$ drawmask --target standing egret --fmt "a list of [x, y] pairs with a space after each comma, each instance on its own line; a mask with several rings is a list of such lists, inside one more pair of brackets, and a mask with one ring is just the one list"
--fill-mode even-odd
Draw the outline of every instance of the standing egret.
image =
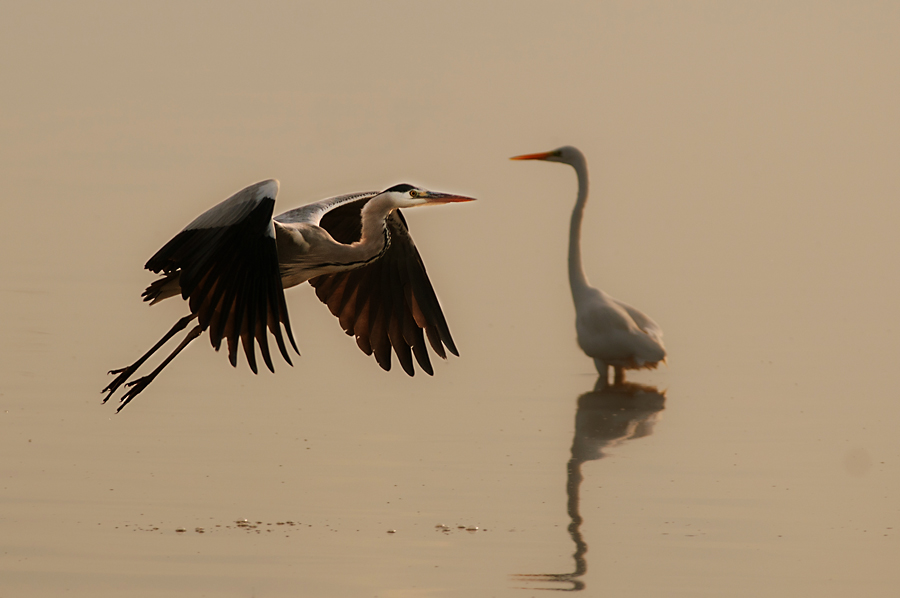
[[240, 341], [252, 372], [257, 372], [254, 342], [258, 344], [265, 366], [274, 373], [267, 332], [271, 333], [285, 362], [291, 363], [282, 333], [282, 325], [292, 348], [299, 354], [292, 334], [283, 289], [309, 281], [348, 335], [355, 336], [359, 348], [386, 370], [391, 368], [391, 347], [408, 375], [414, 375], [413, 354], [424, 372], [434, 374], [424, 337], [438, 356], [446, 358], [445, 348], [458, 355], [440, 306], [400, 208], [470, 201], [474, 198], [425, 190], [408, 184], [399, 184], [380, 192], [355, 193], [322, 200], [272, 217], [279, 181], [271, 179], [248, 186], [197, 217], [149, 259], [144, 268], [163, 275], [145, 290], [142, 297], [152, 304], [180, 293], [190, 309], [157, 344], [130, 366], [109, 372], [118, 376], [105, 388], [104, 402], [137, 371], [150, 356], [195, 319], [197, 323], [169, 356], [152, 373], [127, 384], [118, 411], [140, 393], [188, 344], [206, 331], [216, 351], [226, 339], [230, 363], [236, 367]]
[[588, 175], [585, 157], [576, 147], [564, 146], [553, 151], [517, 156], [512, 160], [541, 160], [568, 164], [576, 170], [578, 184], [578, 194], [571, 218], [568, 263], [569, 280], [576, 312], [576, 329], [579, 346], [589, 357], [593, 358], [602, 385], [608, 384], [608, 367], [614, 368], [614, 384], [621, 384], [625, 379], [624, 369], [656, 368], [660, 361], [664, 361], [666, 354], [662, 341], [662, 330], [651, 318], [635, 308], [628, 305], [589, 285], [582, 266], [580, 243], [583, 214], [588, 194]]

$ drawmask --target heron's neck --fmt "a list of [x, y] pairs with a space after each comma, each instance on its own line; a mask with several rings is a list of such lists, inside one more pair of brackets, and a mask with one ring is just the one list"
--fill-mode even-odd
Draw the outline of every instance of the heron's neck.
[[396, 207], [388, 196], [380, 195], [373, 198], [364, 205], [361, 211], [361, 236], [359, 240], [348, 245], [341, 245], [335, 248], [337, 253], [341, 255], [340, 263], [351, 268], [362, 266], [381, 257], [390, 245], [390, 234], [386, 220]]
[[395, 207], [388, 199], [382, 196], [376, 196], [366, 203], [361, 210], [361, 236], [359, 240], [348, 244], [337, 242], [325, 233], [328, 240], [323, 242], [322, 246], [326, 253], [317, 255], [313, 261], [320, 267], [327, 267], [330, 272], [357, 268], [365, 265], [381, 257], [390, 245], [390, 234], [386, 219]]
[[375, 197], [366, 203], [361, 210], [361, 236], [359, 240], [348, 244], [337, 241], [324, 229], [319, 226], [305, 223], [282, 225], [276, 222], [276, 240], [283, 287], [288, 288], [319, 276], [362, 267], [381, 257], [390, 246], [390, 234], [386, 219], [395, 206], [385, 204], [382, 197]]
[[588, 194], [588, 175], [586, 166], [583, 162], [572, 164], [576, 171], [578, 182], [578, 196], [571, 217], [568, 264], [570, 285], [574, 298], [584, 294], [590, 289], [582, 266], [581, 249], [581, 231], [584, 209]]
[[359, 241], [350, 245], [358, 251], [365, 253], [375, 252], [377, 254], [384, 251], [386, 245], [389, 241], [389, 235], [387, 231], [386, 220], [395, 207], [388, 197], [380, 195], [373, 198], [364, 205], [361, 211], [361, 237]]

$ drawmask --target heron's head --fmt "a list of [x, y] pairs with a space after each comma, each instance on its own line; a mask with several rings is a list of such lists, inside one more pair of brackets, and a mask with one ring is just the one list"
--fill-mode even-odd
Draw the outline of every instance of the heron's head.
[[427, 205], [432, 205], [456, 202], [463, 202], [472, 201], [476, 198], [474, 198], [453, 194], [431, 191], [408, 184], [405, 183], [394, 186], [383, 191], [380, 195], [389, 197], [395, 207], [403, 208]]
[[512, 160], [539, 160], [566, 163], [564, 164], [574, 165], [578, 162], [584, 162], [584, 156], [578, 149], [572, 146], [564, 146], [551, 151], [532, 154], [521, 155], [510, 158]]

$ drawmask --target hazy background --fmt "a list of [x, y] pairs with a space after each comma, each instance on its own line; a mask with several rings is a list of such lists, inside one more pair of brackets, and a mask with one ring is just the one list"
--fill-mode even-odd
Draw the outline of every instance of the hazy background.
[[[651, 314], [665, 330], [669, 367], [631, 377], [667, 393], [652, 434], [605, 451], [611, 458], [584, 463], [581, 491], [587, 593], [626, 596], [892, 596], [900, 580], [900, 453], [897, 390], [900, 193], [900, 5], [882, 2], [418, 2], [4, 3], [0, 20], [0, 307], [0, 595], [157, 596], [525, 596], [568, 585], [512, 577], [574, 570], [565, 485], [578, 397], [594, 388], [595, 372], [576, 344], [565, 266], [568, 220], [577, 185], [570, 167], [507, 161], [513, 155], [575, 144], [586, 153], [593, 177], [582, 250], [591, 283]], [[406, 213], [462, 355], [437, 366], [434, 378], [383, 372], [357, 349], [306, 286], [288, 292], [292, 320], [303, 357], [271, 376], [232, 368], [202, 340], [189, 349], [121, 415], [99, 404], [106, 371], [131, 362], [185, 312], [176, 300], [148, 309], [139, 294], [154, 277], [140, 268], [148, 257], [192, 218], [238, 189], [269, 176], [281, 180], [280, 210], [327, 196], [409, 182], [479, 197], [476, 203]], [[243, 518], [275, 532], [237, 528]]]

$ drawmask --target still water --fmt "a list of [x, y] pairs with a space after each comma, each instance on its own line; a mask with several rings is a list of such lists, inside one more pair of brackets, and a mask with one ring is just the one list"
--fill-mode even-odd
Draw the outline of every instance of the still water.
[[[0, 27], [4, 75], [0, 100], [0, 211], [0, 455], [0, 596], [541, 596], [558, 589], [594, 596], [893, 596], [900, 581], [900, 443], [897, 439], [898, 278], [900, 94], [900, 10], [883, 4], [755, 3], [572, 3], [563, 11], [552, 3], [368, 4], [192, 4], [167, 7], [50, 3], [12, 7]], [[248, 183], [280, 178], [279, 211], [338, 193], [379, 189], [404, 181], [478, 197], [480, 201], [405, 214], [462, 356], [435, 364], [434, 377], [383, 371], [350, 340], [307, 285], [286, 293], [301, 357], [271, 374], [232, 368], [201, 339], [120, 414], [100, 401], [107, 371], [131, 362], [185, 312], [177, 300], [147, 308], [139, 294], [154, 277], [140, 269], [149, 256], [196, 215]], [[586, 153], [593, 178], [582, 246], [590, 282], [649, 313], [664, 329], [669, 362], [656, 371], [631, 373], [628, 387], [596, 390], [594, 364], [577, 349], [565, 264], [569, 212], [575, 197], [575, 174], [565, 165], [508, 162], [511, 155], [548, 150], [567, 143]]]

